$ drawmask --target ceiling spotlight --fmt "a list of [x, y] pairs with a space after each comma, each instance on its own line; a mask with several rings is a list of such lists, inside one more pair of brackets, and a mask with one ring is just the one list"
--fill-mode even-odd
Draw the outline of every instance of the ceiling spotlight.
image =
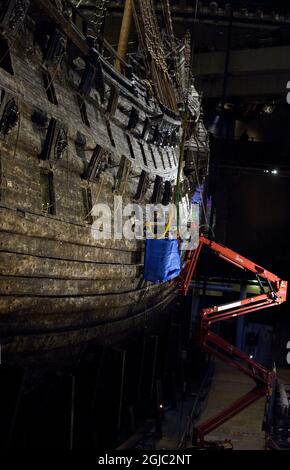
[[262, 113], [267, 114], [265, 115], [270, 115], [274, 112], [275, 108], [275, 106], [273, 105], [265, 105], [262, 109]]
[[278, 175], [278, 171], [279, 170], [275, 169], [270, 172], [274, 175]]

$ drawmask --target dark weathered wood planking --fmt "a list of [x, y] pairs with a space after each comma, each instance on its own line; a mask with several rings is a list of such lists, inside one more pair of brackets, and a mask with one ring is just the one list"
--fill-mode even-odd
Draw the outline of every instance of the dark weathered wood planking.
[[[154, 303], [157, 289], [147, 289], [122, 293], [92, 295], [89, 296], [83, 295], [67, 297], [16, 296], [0, 296], [0, 316], [2, 323], [4, 318], [8, 318], [9, 325], [12, 320], [9, 316], [10, 312], [14, 313], [13, 317], [18, 316], [18, 322], [21, 315], [23, 321], [26, 325], [27, 330], [31, 327], [31, 320], [33, 316], [40, 330], [43, 321], [49, 322], [52, 329], [56, 327], [55, 321], [51, 321], [52, 315], [58, 314], [61, 321], [57, 321], [63, 326], [73, 326], [78, 315], [82, 313], [86, 316], [93, 317], [95, 321], [109, 321], [113, 317], [119, 315], [122, 310], [128, 311], [130, 307], [139, 308], [148, 302]], [[167, 286], [159, 295], [159, 299], [166, 295], [166, 291], [171, 290], [173, 287]], [[40, 318], [45, 314], [45, 318]]]
[[130, 277], [138, 277], [140, 272], [141, 265], [123, 265], [103, 263], [92, 263], [54, 259], [4, 252], [0, 252], [0, 274], [3, 275], [21, 276], [40, 277], [63, 279], [118, 279], [120, 276], [125, 278]]
[[79, 245], [75, 243], [30, 236], [20, 235], [14, 233], [1, 231], [0, 234], [0, 251], [8, 252], [18, 254], [34, 255], [38, 257], [54, 259], [79, 261], [80, 262], [102, 263], [128, 265], [135, 264], [138, 256], [140, 264], [143, 262], [143, 253], [135, 251], [133, 252], [119, 250], [116, 255], [116, 251], [109, 248], [100, 248], [91, 246]]
[[[142, 282], [137, 278], [128, 278], [125, 284], [123, 279], [104, 280], [78, 279], [63, 279], [41, 278], [33, 278], [33, 282], [30, 277], [0, 276], [0, 296], [35, 296], [44, 297], [53, 296], [64, 297], [85, 295], [96, 295], [104, 293], [108, 293], [112, 294], [119, 293], [128, 293], [137, 290], [141, 292], [148, 287], [148, 283]], [[149, 286], [155, 293], [160, 288], [157, 286]]]
[[52, 350], [71, 346], [75, 347], [82, 343], [90, 341], [97, 341], [104, 344], [111, 343], [114, 337], [125, 337], [133, 333], [135, 329], [147, 327], [152, 323], [165, 308], [174, 298], [174, 294], [170, 293], [162, 301], [158, 301], [145, 310], [116, 320], [112, 322], [106, 322], [94, 326], [86, 327], [83, 325], [78, 329], [67, 330], [62, 332], [55, 332], [51, 333], [42, 331], [37, 334], [17, 333], [13, 336], [7, 337], [2, 343], [2, 352], [9, 360], [9, 356], [24, 352], [29, 353]]
[[[95, 240], [92, 236], [92, 227], [85, 224], [81, 225], [75, 224], [69, 224], [60, 219], [56, 216], [43, 216], [39, 214], [28, 212], [23, 213], [17, 210], [0, 207], [0, 224], [1, 230], [21, 235], [26, 235], [29, 237], [36, 237], [48, 240], [56, 240], [76, 244], [81, 246], [107, 248], [118, 251], [133, 252], [143, 250], [143, 242], [127, 240]], [[117, 259], [118, 254], [115, 255]]]

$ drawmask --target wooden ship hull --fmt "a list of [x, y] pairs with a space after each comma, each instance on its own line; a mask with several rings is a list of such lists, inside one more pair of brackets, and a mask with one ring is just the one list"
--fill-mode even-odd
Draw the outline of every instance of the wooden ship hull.
[[[142, 205], [170, 201], [177, 176], [180, 148], [181, 118], [149, 96], [145, 85], [132, 74], [129, 78], [118, 72], [113, 65], [114, 57], [108, 60], [109, 48], [101, 54], [85, 40], [73, 21], [75, 11], [73, 7], [68, 11], [58, 1], [7, 1], [0, 11], [1, 43], [0, 66], [0, 156], [1, 160], [0, 237], [0, 336], [2, 361], [15, 361], [18, 356], [35, 355], [64, 348], [78, 348], [91, 341], [106, 343], [115, 341], [162, 318], [177, 292], [173, 281], [156, 286], [143, 280], [144, 240], [98, 240], [94, 235], [93, 206], [97, 203], [107, 204], [113, 209], [115, 196], [122, 196], [124, 204], [136, 202]], [[190, 210], [189, 196], [194, 190], [194, 182], [183, 185], [182, 204]]]

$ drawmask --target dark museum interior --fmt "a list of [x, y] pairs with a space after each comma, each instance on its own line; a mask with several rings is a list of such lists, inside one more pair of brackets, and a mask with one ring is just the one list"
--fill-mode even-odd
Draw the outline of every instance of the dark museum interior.
[[89, 450], [97, 453], [134, 452], [195, 452], [199, 450], [290, 450], [290, 315], [286, 293], [290, 276], [290, 84], [290, 2], [264, 0], [2, 0], [0, 4], [0, 450], [35, 449]]

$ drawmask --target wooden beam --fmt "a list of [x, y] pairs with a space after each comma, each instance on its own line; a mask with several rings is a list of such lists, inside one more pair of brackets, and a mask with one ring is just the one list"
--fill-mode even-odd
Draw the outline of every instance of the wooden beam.
[[32, 0], [38, 10], [42, 10], [45, 15], [50, 19], [59, 27], [64, 31], [67, 36], [79, 49], [85, 56], [89, 53], [89, 49], [86, 43], [83, 35], [73, 27], [72, 23], [65, 19], [62, 13], [57, 10], [48, 0]]

